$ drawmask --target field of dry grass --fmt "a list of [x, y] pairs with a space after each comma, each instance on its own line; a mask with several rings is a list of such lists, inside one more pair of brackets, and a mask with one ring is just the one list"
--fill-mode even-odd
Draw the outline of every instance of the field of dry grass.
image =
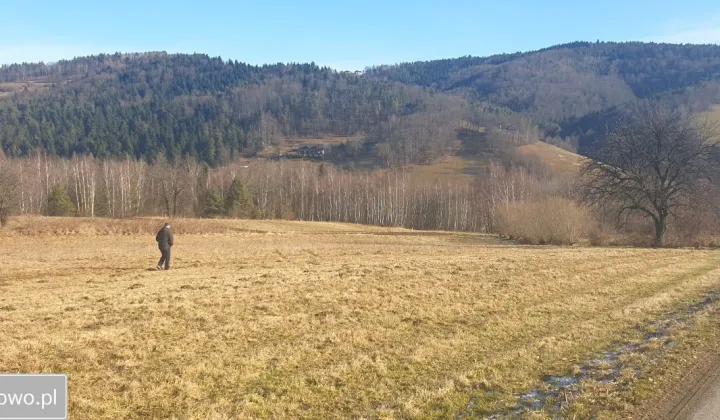
[[[452, 417], [473, 402], [474, 414], [502, 413], [512, 408], [517, 396], [539, 385], [546, 375], [566, 374], [620, 341], [638, 338], [636, 327], [685, 307], [720, 286], [720, 257], [713, 251], [519, 246], [490, 236], [460, 233], [424, 232], [340, 224], [275, 221], [179, 221], [171, 272], [152, 271], [159, 256], [152, 237], [161, 220], [122, 221], [41, 218], [16, 220], [0, 236], [0, 372], [61, 372], [69, 374], [70, 418], [339, 418]], [[569, 414], [610, 411], [613, 416], [626, 410], [640, 394], [619, 394], [611, 409], [591, 393], [564, 408]]]
[[[429, 182], [443, 181], [464, 184], [471, 184], [489, 163], [489, 158], [480, 156], [446, 156], [429, 165], [416, 165], [406, 169], [413, 177]], [[566, 174], [573, 175], [579, 172], [583, 157], [550, 144], [539, 141], [518, 147], [517, 152], [523, 156], [536, 158], [556, 174]]]
[[404, 169], [415, 179], [430, 183], [435, 182], [450, 182], [460, 184], [470, 184], [474, 181], [483, 168], [487, 167], [488, 161], [481, 159], [475, 159], [463, 156], [443, 156], [434, 163], [426, 165], [417, 165]]
[[[421, 165], [412, 165], [402, 169], [414, 178], [426, 182], [449, 182], [464, 185], [473, 183], [477, 177], [490, 163], [490, 156], [456, 155], [454, 151], [429, 164]], [[577, 174], [581, 166], [582, 156], [543, 142], [538, 141], [530, 144], [518, 147], [517, 151], [520, 155], [536, 158], [556, 174]], [[360, 142], [363, 138], [361, 135], [354, 137], [297, 138], [287, 138], [282, 140], [281, 145], [268, 147], [258, 154], [259, 158], [264, 159], [276, 154], [283, 154], [304, 145], [337, 145], [354, 141]], [[373, 160], [368, 161], [354, 160], [355, 167], [359, 169], [374, 169], [377, 163]], [[255, 159], [247, 159], [247, 163], [252, 163]]]
[[584, 157], [550, 144], [539, 141], [518, 147], [518, 152], [522, 155], [536, 157], [556, 174], [576, 174], [580, 171]]
[[22, 82], [18, 83], [14, 82], [4, 82], [0, 83], [0, 99], [7, 97], [11, 97], [15, 93], [21, 93], [26, 90], [30, 93], [35, 93], [41, 90], [47, 89], [51, 87], [52, 83], [48, 83], [40, 81], [30, 81], [26, 82]]

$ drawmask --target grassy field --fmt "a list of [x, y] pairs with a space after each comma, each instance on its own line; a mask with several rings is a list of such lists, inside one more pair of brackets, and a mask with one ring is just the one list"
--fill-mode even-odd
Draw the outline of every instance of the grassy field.
[[38, 91], [50, 88], [52, 84], [40, 81], [30, 81], [26, 82], [18, 83], [4, 82], [0, 82], [0, 99], [7, 97], [11, 97], [15, 93], [23, 93], [26, 89], [30, 93], [35, 93]]
[[[178, 221], [172, 271], [152, 271], [159, 256], [153, 236], [159, 220], [123, 221], [68, 219], [20, 219], [0, 234], [0, 372], [61, 372], [69, 374], [70, 418], [446, 418], [467, 410], [469, 400], [474, 414], [507, 413], [521, 394], [541, 385], [545, 376], [566, 374], [619, 342], [643, 337], [637, 327], [686, 307], [720, 285], [720, 257], [713, 251], [679, 250], [526, 247], [479, 234], [425, 232], [341, 224], [270, 221]], [[563, 409], [567, 415], [604, 412], [611, 417], [627, 410], [645, 394], [605, 388], [570, 401]], [[612, 405], [601, 395], [615, 395]], [[543, 417], [542, 411], [525, 415]]]
[[550, 144], [538, 141], [530, 144], [518, 147], [518, 151], [521, 155], [536, 157], [556, 174], [576, 174], [580, 171], [584, 157], [575, 153], [565, 150]]
[[[441, 181], [468, 184], [474, 182], [478, 175], [488, 166], [491, 158], [480, 156], [446, 156], [429, 165], [416, 165], [406, 169], [413, 177], [429, 182]], [[517, 148], [519, 155], [536, 158], [556, 174], [576, 175], [580, 170], [583, 157], [547, 143], [538, 141]]]
[[[439, 158], [431, 164], [421, 165], [412, 165], [402, 169], [414, 178], [426, 182], [450, 182], [465, 185], [473, 183], [477, 177], [490, 164], [491, 156], [487, 155], [478, 155], [458, 154], [450, 150], [448, 155]], [[578, 173], [583, 157], [547, 143], [538, 141], [517, 148], [517, 152], [521, 155], [536, 158], [556, 174], [566, 174], [573, 175]], [[358, 142], [363, 140], [363, 136], [347, 137], [334, 137], [330, 136], [323, 138], [287, 138], [282, 140], [282, 145], [268, 147], [257, 155], [262, 159], [268, 158], [276, 154], [285, 154], [296, 148], [303, 146], [324, 145], [335, 146], [353, 141]], [[354, 160], [353, 162], [356, 169], [376, 169], [378, 163], [372, 159]], [[247, 161], [252, 162], [253, 158]]]
[[461, 184], [470, 184], [475, 181], [478, 174], [490, 163], [480, 158], [475, 159], [464, 156], [443, 156], [434, 163], [426, 165], [416, 165], [403, 169], [407, 172], [415, 179], [430, 183], [435, 182], [449, 182]]

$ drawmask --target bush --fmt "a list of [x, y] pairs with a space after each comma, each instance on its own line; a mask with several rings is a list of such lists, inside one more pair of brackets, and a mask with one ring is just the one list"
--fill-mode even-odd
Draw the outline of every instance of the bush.
[[498, 223], [498, 228], [500, 235], [526, 243], [542, 245], [546, 244], [567, 245], [574, 244], [587, 237], [592, 221], [587, 210], [570, 200], [562, 198], [550, 198], [545, 200], [533, 201], [521, 201], [512, 203], [500, 211]]

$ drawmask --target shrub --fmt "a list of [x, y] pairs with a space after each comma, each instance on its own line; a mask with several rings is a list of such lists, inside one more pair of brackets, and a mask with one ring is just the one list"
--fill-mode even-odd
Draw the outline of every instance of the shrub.
[[502, 208], [499, 215], [498, 226], [499, 233], [503, 236], [523, 242], [533, 244], [548, 244], [567, 245], [574, 244], [587, 237], [592, 221], [587, 210], [573, 201], [562, 198], [550, 198], [537, 201], [519, 201]]

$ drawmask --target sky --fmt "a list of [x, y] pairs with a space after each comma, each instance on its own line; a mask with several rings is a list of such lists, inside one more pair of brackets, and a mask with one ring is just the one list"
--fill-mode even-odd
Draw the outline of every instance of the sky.
[[49, 1], [0, 0], [0, 64], [20, 62], [50, 62], [98, 53], [164, 51], [172, 53], [202, 53], [254, 64], [285, 62], [312, 62], [341, 70], [361, 70], [367, 66], [472, 55], [479, 56], [532, 50], [573, 41], [631, 41], [720, 44], [720, 0], [604, 0], [600, 1], [548, 0], [485, 1], [481, 0], [408, 1], [378, 0], [268, 0], [264, 1], [236, 0], [217, 1], [165, 0], [126, 1], [80, 0]]

